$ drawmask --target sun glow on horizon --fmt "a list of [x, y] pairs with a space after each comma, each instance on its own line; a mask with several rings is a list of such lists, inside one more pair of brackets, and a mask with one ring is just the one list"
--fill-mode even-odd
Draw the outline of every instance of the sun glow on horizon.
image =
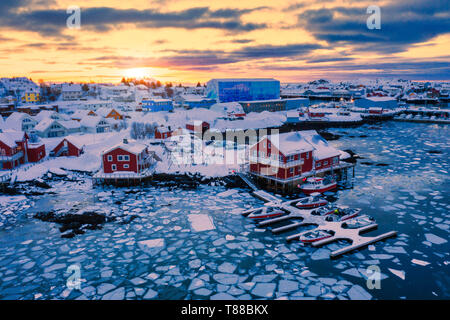
[[150, 76], [149, 70], [146, 69], [148, 68], [129, 68], [131, 69], [127, 69], [123, 72], [123, 76], [127, 78], [133, 78], [138, 79], [149, 78]]

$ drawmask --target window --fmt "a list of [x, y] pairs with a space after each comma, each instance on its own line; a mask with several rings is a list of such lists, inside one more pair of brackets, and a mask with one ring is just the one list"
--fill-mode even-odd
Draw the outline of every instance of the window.
[[328, 165], [328, 161], [324, 161], [324, 166]]
[[269, 141], [268, 143], [268, 147], [270, 150], [271, 146], [271, 143]]
[[108, 155], [107, 157], [108, 161], [109, 162], [113, 161], [113, 159], [112, 155]]
[[294, 172], [294, 168], [290, 168], [289, 171], [290, 174], [293, 174]]
[[129, 161], [130, 159], [129, 155], [125, 155], [124, 158], [125, 161]]
[[123, 161], [123, 156], [122, 155], [118, 155], [117, 157], [118, 161]]
[[124, 169], [128, 169], [129, 168], [129, 164], [124, 164], [123, 168], [124, 166]]
[[112, 171], [116, 171], [117, 169], [117, 168], [116, 164], [112, 164], [111, 169], [112, 167]]
[[316, 166], [316, 167], [320, 167], [321, 166], [321, 162], [318, 162]]
[[307, 152], [306, 155], [306, 159], [309, 159], [309, 152]]

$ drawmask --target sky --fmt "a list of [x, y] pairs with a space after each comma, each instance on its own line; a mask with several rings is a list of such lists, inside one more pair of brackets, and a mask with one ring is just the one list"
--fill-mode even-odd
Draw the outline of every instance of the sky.
[[[284, 82], [303, 82], [323, 78], [335, 81], [368, 78], [398, 78], [414, 80], [450, 80], [450, 6], [448, 0], [296, 0], [265, 1], [261, 0], [119, 0], [0, 0], [0, 77], [25, 76], [37, 81], [118, 82], [123, 77], [147, 77], [169, 82], [188, 84], [207, 81], [212, 78], [243, 77], [272, 77]], [[380, 7], [380, 29], [368, 29], [367, 20], [374, 21], [367, 9], [371, 4]], [[80, 7], [80, 28], [68, 28], [66, 21], [73, 22], [67, 9], [72, 6]]]

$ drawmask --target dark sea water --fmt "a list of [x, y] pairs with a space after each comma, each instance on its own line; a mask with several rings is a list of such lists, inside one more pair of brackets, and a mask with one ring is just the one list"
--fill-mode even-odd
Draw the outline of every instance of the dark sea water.
[[[253, 299], [258, 298], [279, 299], [450, 299], [449, 249], [450, 215], [449, 186], [450, 132], [449, 126], [389, 121], [379, 124], [364, 125], [358, 128], [332, 129], [328, 130], [342, 137], [329, 143], [341, 149], [350, 149], [359, 155], [352, 188], [336, 192], [337, 203], [359, 208], [376, 219], [379, 228], [367, 234], [374, 235], [393, 230], [398, 231], [398, 236], [331, 260], [328, 256], [330, 252], [344, 246], [345, 242], [333, 243], [317, 249], [297, 242], [287, 243], [284, 237], [301, 229], [275, 236], [270, 230], [260, 228], [239, 214], [242, 209], [264, 205], [245, 189], [235, 189], [234, 194], [221, 186], [202, 186], [195, 190], [159, 188], [93, 188], [88, 178], [80, 178], [78, 182], [64, 181], [50, 181], [54, 194], [15, 199], [1, 204], [0, 214], [3, 218], [0, 228], [0, 299]], [[71, 239], [62, 238], [57, 224], [31, 218], [34, 212], [70, 208], [75, 205], [93, 210], [106, 210], [116, 214], [136, 216], [130, 223], [108, 222], [99, 230], [90, 230]], [[377, 266], [381, 273], [380, 289], [367, 288], [367, 270], [368, 266]], [[73, 265], [79, 266], [81, 280], [80, 289], [66, 287], [71, 274], [67, 269]], [[413, 259], [427, 262], [425, 266], [415, 263]]]

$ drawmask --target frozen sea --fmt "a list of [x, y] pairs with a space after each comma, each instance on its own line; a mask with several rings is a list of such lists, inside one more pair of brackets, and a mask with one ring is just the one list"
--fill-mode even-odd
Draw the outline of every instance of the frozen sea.
[[[233, 193], [221, 186], [201, 186], [196, 190], [143, 187], [114, 189], [110, 188], [93, 188], [89, 179], [81, 177], [74, 181], [50, 181], [49, 194], [34, 196], [0, 196], [0, 299], [382, 299], [450, 299], [449, 244], [450, 221], [449, 180], [450, 130], [448, 126], [397, 122], [390, 121], [380, 124], [368, 124], [358, 128], [332, 129], [328, 130], [342, 137], [330, 143], [341, 149], [350, 149], [359, 155], [352, 188], [338, 191], [337, 203], [359, 208], [376, 218], [379, 228], [367, 235], [374, 235], [393, 230], [398, 230], [398, 236], [332, 260], [327, 256], [332, 251], [347, 244], [340, 242], [317, 248], [295, 242], [286, 243], [285, 238], [289, 233], [274, 235], [270, 230], [260, 228], [239, 214], [240, 210], [264, 204], [245, 189], [234, 189]], [[74, 207], [109, 211], [113, 214], [136, 217], [125, 223], [116, 221], [105, 223], [101, 230], [90, 230], [73, 238], [61, 238], [58, 224], [38, 220], [32, 217], [34, 212]], [[367, 270], [368, 266], [377, 266], [381, 272], [380, 289], [367, 287]], [[69, 288], [66, 283], [76, 274], [68, 272], [79, 267], [80, 288]]]

